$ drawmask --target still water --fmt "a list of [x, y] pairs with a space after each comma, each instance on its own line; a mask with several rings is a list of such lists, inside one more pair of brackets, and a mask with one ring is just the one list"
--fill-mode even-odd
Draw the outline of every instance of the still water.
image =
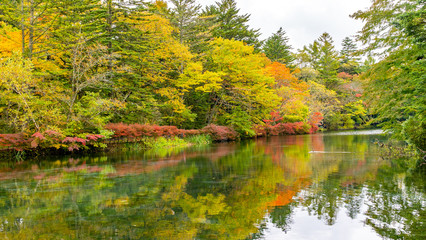
[[426, 219], [425, 176], [408, 172], [380, 158], [376, 141], [386, 141], [386, 136], [379, 135], [381, 131], [357, 131], [298, 136], [286, 136], [261, 139], [237, 143], [223, 143], [201, 148], [178, 149], [74, 158], [60, 158], [20, 163], [0, 163], [0, 239], [335, 239], [426, 239]]

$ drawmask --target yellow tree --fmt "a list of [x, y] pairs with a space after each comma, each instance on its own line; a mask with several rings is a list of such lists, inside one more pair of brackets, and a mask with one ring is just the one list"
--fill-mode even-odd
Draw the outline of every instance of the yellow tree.
[[15, 54], [0, 64], [0, 111], [1, 117], [11, 131], [28, 131], [52, 128], [65, 121], [61, 118], [60, 109], [57, 103], [51, 101], [48, 97], [46, 98], [41, 89], [42, 83], [39, 78], [34, 77], [32, 73], [32, 63], [28, 60], [24, 60], [20, 54]]
[[146, 65], [137, 73], [146, 78], [147, 86], [151, 93], [154, 93], [161, 116], [164, 123], [169, 124], [178, 125], [186, 121], [192, 121], [196, 115], [191, 113], [190, 109], [184, 102], [183, 94], [186, 92], [186, 86], [179, 85], [179, 76], [186, 65], [193, 57], [188, 47], [184, 45], [174, 38], [173, 33], [175, 29], [171, 24], [169, 20], [157, 14], [150, 14], [145, 16], [142, 20], [127, 20], [134, 23], [134, 27], [138, 30], [147, 34], [147, 40], [146, 45], [152, 49], [142, 56], [138, 56], [137, 61], [142, 65]]
[[209, 96], [203, 104], [207, 104], [207, 111], [205, 117], [207, 123], [215, 123], [231, 125], [243, 135], [253, 135], [252, 124], [259, 123], [279, 104], [279, 98], [274, 92], [273, 87], [275, 84], [274, 79], [264, 74], [264, 68], [269, 60], [262, 54], [255, 53], [253, 47], [245, 45], [243, 42], [218, 38], [211, 43], [211, 49], [206, 55], [206, 60], [203, 67], [199, 64], [193, 64], [187, 68], [181, 78], [181, 84], [187, 85], [191, 85], [195, 91], [202, 92]]

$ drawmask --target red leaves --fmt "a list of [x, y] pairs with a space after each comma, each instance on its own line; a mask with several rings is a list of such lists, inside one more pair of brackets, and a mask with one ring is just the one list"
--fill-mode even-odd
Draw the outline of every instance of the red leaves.
[[113, 138], [118, 138], [122, 137], [131, 138], [147, 137], [151, 136], [156, 137], [166, 136], [169, 137], [174, 136], [178, 136], [197, 135], [201, 133], [199, 130], [187, 130], [179, 129], [175, 126], [163, 126], [143, 124], [135, 124], [113, 123], [105, 125], [105, 129], [109, 130], [114, 132]]
[[33, 134], [32, 137], [36, 138], [37, 139], [43, 140], [46, 139], [40, 132], [37, 132]]
[[260, 137], [261, 136], [274, 135], [272, 136], [283, 135], [287, 135], [315, 133], [318, 129], [317, 125], [321, 122], [322, 118], [323, 120], [322, 114], [317, 112], [312, 115], [309, 124], [304, 122], [286, 123], [282, 122], [283, 118], [279, 114], [278, 112], [271, 112], [271, 120], [263, 120], [265, 123], [265, 125], [257, 125], [255, 128], [256, 136]]
[[319, 129], [319, 127], [318, 127], [323, 119], [323, 115], [320, 112], [316, 112], [312, 114], [310, 118], [309, 123], [311, 126], [310, 132], [311, 134], [317, 132]]
[[354, 76], [348, 73], [344, 72], [339, 72], [341, 73], [338, 73], [337, 77], [343, 79], [347, 80], [348, 79], [352, 80], [354, 77]]
[[93, 134], [95, 135], [91, 134], [93, 135], [86, 135], [86, 139], [90, 141], [97, 141], [99, 139], [105, 138], [105, 136], [101, 135]]
[[81, 146], [85, 146], [100, 139], [104, 138], [104, 136], [95, 134], [87, 135], [86, 138], [72, 137], [64, 137], [61, 133], [51, 130], [46, 130], [44, 133], [37, 132], [29, 136], [21, 133], [17, 134], [0, 134], [0, 148], [7, 149], [12, 149], [18, 151], [22, 151], [27, 149], [40, 147], [43, 148], [50, 148], [55, 147], [59, 148], [60, 146], [65, 147], [70, 151], [77, 150], [81, 148]]
[[24, 149], [29, 147], [31, 141], [24, 136], [24, 134], [20, 133], [16, 134], [0, 134], [0, 147], [3, 148], [9, 149], [11, 148], [18, 151], [22, 151]]
[[210, 124], [202, 129], [202, 133], [203, 132], [210, 135], [211, 136], [213, 141], [224, 141], [235, 140], [239, 138], [239, 134], [233, 129], [229, 127], [224, 126], [220, 126], [212, 124]]
[[123, 137], [133, 139], [131, 138], [148, 137], [167, 137], [178, 136], [182, 137], [186, 136], [197, 135], [205, 133], [211, 135], [214, 141], [220, 141], [235, 140], [239, 137], [238, 133], [231, 128], [222, 126], [213, 125], [213, 124], [206, 127], [201, 130], [189, 130], [179, 129], [175, 126], [164, 126], [141, 124], [133, 124], [113, 123], [105, 125], [105, 129], [110, 130], [114, 132], [113, 138], [119, 138]]
[[85, 139], [80, 138], [76, 137], [67, 137], [61, 141], [63, 142], [61, 143], [81, 143], [84, 147], [86, 144], [87, 140]]

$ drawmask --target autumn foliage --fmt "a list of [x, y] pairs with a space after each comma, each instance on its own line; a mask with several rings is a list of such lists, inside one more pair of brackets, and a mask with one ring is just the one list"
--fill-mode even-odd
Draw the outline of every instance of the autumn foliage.
[[0, 134], [0, 149], [10, 149], [18, 151], [41, 148], [47, 148], [66, 149], [69, 151], [79, 150], [83, 148], [87, 148], [89, 146], [101, 146], [98, 141], [105, 138], [105, 136], [97, 134], [88, 134], [83, 137], [68, 137], [64, 136], [60, 133], [52, 130], [47, 130], [42, 133], [41, 132], [37, 132], [31, 135], [26, 134], [22, 133], [14, 134]]
[[199, 130], [189, 130], [179, 129], [175, 126], [164, 126], [144, 124], [135, 124], [113, 123], [105, 125], [105, 129], [109, 130], [114, 132], [113, 138], [130, 138], [153, 137], [166, 137], [179, 136], [184, 137], [186, 136], [197, 135], [201, 133]]
[[220, 141], [237, 140], [239, 137], [238, 133], [230, 127], [220, 126], [212, 124], [209, 125], [200, 130], [191, 130], [179, 129], [175, 126], [163, 126], [144, 124], [135, 124], [113, 123], [105, 125], [105, 129], [115, 132], [112, 138], [117, 138], [138, 139], [144, 137], [175, 137], [173, 136], [183, 137], [202, 134], [207, 134], [211, 136], [213, 141]]
[[211, 136], [213, 141], [224, 141], [235, 140], [239, 138], [239, 134], [233, 129], [230, 127], [214, 125], [215, 124], [210, 124], [202, 129], [202, 132], [210, 135]]
[[314, 133], [319, 130], [319, 126], [323, 118], [321, 113], [315, 112], [311, 117], [308, 123], [304, 122], [298, 122], [290, 123], [282, 122], [283, 119], [278, 112], [271, 112], [271, 118], [263, 120], [265, 124], [263, 125], [257, 125], [255, 128], [256, 136], [260, 137], [263, 136], [271, 136], [286, 135], [303, 134]]

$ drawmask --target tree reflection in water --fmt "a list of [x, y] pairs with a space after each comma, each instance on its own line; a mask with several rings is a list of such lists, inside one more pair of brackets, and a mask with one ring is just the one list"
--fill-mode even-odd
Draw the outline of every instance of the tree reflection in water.
[[392, 239], [407, 238], [424, 239], [425, 217], [424, 176], [406, 173], [377, 158], [377, 146], [371, 143], [379, 136], [359, 135], [319, 135], [275, 137], [239, 143], [228, 143], [200, 149], [181, 149], [172, 151], [136, 153], [15, 164], [3, 162], [0, 169], [0, 238], [12, 239], [248, 239], [268, 238], [268, 221], [284, 232], [291, 232], [295, 219], [295, 210], [301, 208], [330, 226], [337, 226], [339, 212], [345, 212], [349, 218], [361, 220], [381, 236]]

